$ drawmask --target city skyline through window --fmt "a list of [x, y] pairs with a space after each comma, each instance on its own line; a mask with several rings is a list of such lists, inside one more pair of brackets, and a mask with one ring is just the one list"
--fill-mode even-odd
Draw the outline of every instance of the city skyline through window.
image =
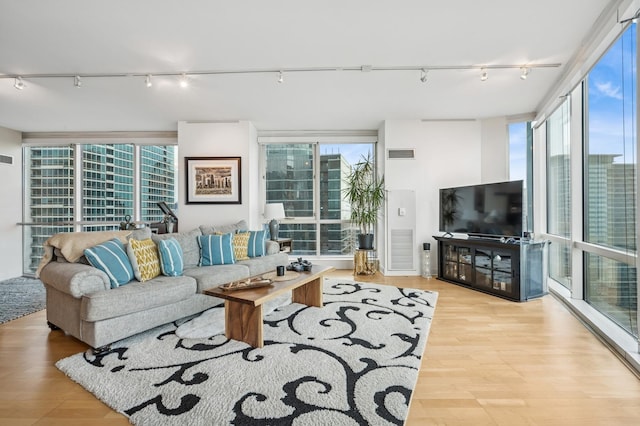
[[[636, 106], [637, 68], [636, 24], [632, 24], [600, 59], [586, 78], [584, 165], [585, 175], [583, 179], [584, 193], [584, 241], [603, 247], [624, 251], [632, 254], [636, 254], [636, 184], [637, 174]], [[638, 337], [637, 310], [637, 273], [635, 265], [596, 253], [586, 252], [584, 256], [585, 301], [633, 335]]]
[[[78, 144], [62, 146], [25, 147], [24, 221], [32, 224], [23, 226], [23, 237], [25, 241], [24, 272], [30, 274], [35, 272], [43, 253], [43, 244], [51, 235], [61, 232], [110, 230], [119, 228], [119, 224], [128, 219], [149, 222], [161, 221], [163, 215], [156, 203], [161, 200], [174, 207], [176, 199], [176, 164], [177, 148], [173, 146], [142, 146], [138, 148], [133, 144]], [[140, 194], [140, 206], [135, 206], [135, 192]], [[80, 199], [76, 199], [76, 189], [79, 183]], [[136, 183], [136, 174], [141, 177]]]
[[[280, 223], [279, 237], [293, 239], [293, 253], [299, 255], [351, 255], [354, 251], [357, 229], [349, 221], [350, 207], [343, 198], [345, 177], [352, 165], [368, 155], [373, 155], [374, 144], [370, 143], [313, 143], [311, 144], [266, 144], [264, 148], [266, 166], [265, 197], [267, 203], [282, 202], [288, 219]], [[316, 163], [319, 170], [314, 169]]]

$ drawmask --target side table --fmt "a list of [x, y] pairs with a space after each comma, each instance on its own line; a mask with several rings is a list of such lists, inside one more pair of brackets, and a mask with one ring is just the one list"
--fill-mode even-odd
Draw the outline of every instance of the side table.
[[356, 249], [354, 256], [354, 275], [371, 275], [375, 274], [378, 270], [379, 266], [379, 262], [377, 258], [377, 253], [375, 249]]
[[280, 249], [280, 252], [291, 253], [292, 251], [292, 239], [290, 238], [277, 238], [279, 239], [275, 240], [279, 245]]

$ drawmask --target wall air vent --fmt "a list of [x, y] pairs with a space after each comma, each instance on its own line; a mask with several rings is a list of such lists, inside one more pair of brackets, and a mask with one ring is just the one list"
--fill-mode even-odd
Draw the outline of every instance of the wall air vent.
[[415, 157], [415, 150], [413, 149], [388, 149], [387, 152], [387, 158], [390, 159], [414, 159]]
[[14, 160], [13, 156], [6, 155], [0, 154], [0, 164], [5, 164], [12, 165]]

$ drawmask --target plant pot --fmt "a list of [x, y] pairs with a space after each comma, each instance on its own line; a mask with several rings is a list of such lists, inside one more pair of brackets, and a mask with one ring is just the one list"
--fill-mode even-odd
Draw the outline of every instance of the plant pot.
[[359, 249], [371, 250], [373, 249], [373, 245], [374, 235], [372, 234], [358, 234], [358, 243]]

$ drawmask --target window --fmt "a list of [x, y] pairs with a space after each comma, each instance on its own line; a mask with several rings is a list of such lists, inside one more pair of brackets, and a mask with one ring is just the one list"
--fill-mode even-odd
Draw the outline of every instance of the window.
[[[162, 213], [156, 205], [156, 201], [164, 201], [175, 207], [176, 197], [176, 147], [126, 144], [80, 144], [63, 146], [27, 146], [23, 149], [25, 161], [25, 198], [24, 221], [30, 225], [24, 226], [23, 236], [25, 243], [24, 272], [28, 274], [35, 272], [43, 253], [43, 243], [54, 233], [82, 230], [116, 230], [128, 214], [132, 219], [150, 222], [162, 219]], [[140, 181], [136, 182], [135, 177], [139, 168]], [[140, 205], [136, 205], [136, 196], [140, 194]], [[76, 188], [80, 189], [80, 196], [76, 199]]]
[[596, 64], [587, 77], [585, 94], [584, 189], [584, 240], [604, 249], [592, 254], [590, 248], [586, 248], [584, 256], [585, 284], [585, 300], [591, 305], [634, 336], [638, 336], [637, 319], [637, 279], [634, 261], [623, 262], [616, 258], [613, 250], [609, 254], [607, 248], [632, 255], [636, 255], [636, 104], [636, 84], [637, 80], [636, 59], [636, 25], [632, 24]]
[[350, 166], [369, 153], [373, 155], [374, 143], [321, 143], [264, 143], [263, 151], [265, 162], [265, 199], [267, 203], [280, 202], [284, 204], [287, 220], [280, 222], [279, 238], [292, 238], [294, 254], [302, 255], [352, 255], [357, 230], [349, 222], [350, 210], [348, 204], [343, 200], [344, 176], [348, 173]]
[[534, 227], [533, 220], [533, 134], [531, 122], [517, 122], [509, 124], [508, 128], [509, 136], [509, 180], [523, 180], [524, 184], [525, 200], [525, 205], [523, 209], [525, 213], [523, 227], [523, 231], [533, 231]]
[[[81, 220], [87, 222], [98, 222], [121, 221], [128, 215], [134, 218], [134, 146], [129, 144], [120, 144], [116, 145], [79, 145], [82, 157], [82, 215]], [[93, 231], [111, 229], [112, 226], [102, 224], [100, 225], [85, 225], [83, 229], [87, 231]]]
[[585, 240], [589, 242], [622, 249], [635, 250], [636, 136], [636, 110], [635, 25], [633, 25], [612, 47], [591, 71], [587, 79], [587, 118], [586, 122], [587, 136], [585, 143]]
[[567, 100], [547, 119], [547, 233], [560, 237], [559, 241], [554, 241], [549, 250], [549, 275], [566, 287], [570, 289], [571, 265], [571, 252], [570, 248], [571, 228], [571, 187], [569, 123], [569, 101]]
[[74, 200], [75, 196], [74, 189], [75, 179], [74, 168], [75, 146], [60, 146], [58, 147], [33, 147], [24, 149], [24, 163], [26, 168], [25, 173], [24, 198], [27, 203], [25, 214], [25, 222], [40, 222], [40, 226], [23, 226], [23, 233], [26, 252], [23, 257], [23, 271], [30, 273], [35, 272], [43, 253], [43, 244], [52, 235], [59, 232], [68, 232], [73, 230], [72, 226], [59, 224], [68, 221], [75, 216]]
[[140, 189], [141, 209], [140, 220], [150, 222], [158, 222], [162, 220], [163, 214], [161, 210], [157, 207], [157, 202], [164, 201], [171, 207], [174, 212], [177, 212], [177, 147], [169, 145], [158, 146], [146, 145], [140, 146]]
[[526, 180], [528, 167], [527, 148], [527, 128], [531, 128], [529, 123], [525, 122], [510, 123], [508, 128], [509, 134], [509, 180]]

